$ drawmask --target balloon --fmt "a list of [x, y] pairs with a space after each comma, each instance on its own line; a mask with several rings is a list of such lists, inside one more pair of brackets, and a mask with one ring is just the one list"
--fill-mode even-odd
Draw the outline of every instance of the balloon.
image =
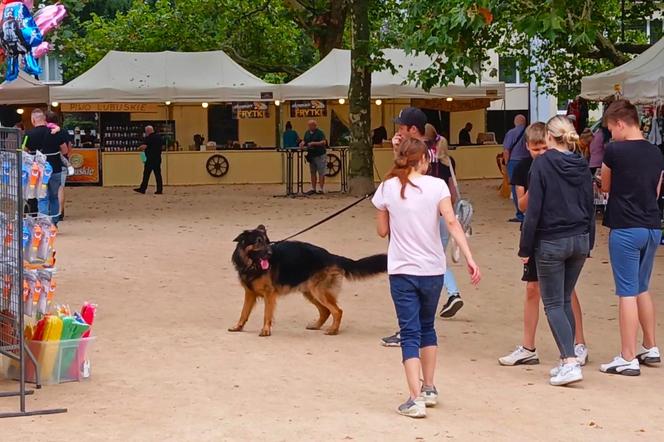
[[42, 72], [38, 59], [49, 52], [51, 47], [44, 39], [44, 35], [56, 28], [61, 24], [66, 14], [66, 8], [60, 4], [50, 5], [40, 9], [33, 16], [30, 11], [34, 5], [34, 0], [2, 0], [0, 7], [0, 60], [4, 51], [6, 70], [5, 81], [14, 81], [18, 76], [21, 59], [23, 70], [27, 73], [36, 77]]
[[46, 42], [42, 42], [41, 44], [34, 48], [33, 47], [32, 53], [34, 57], [34, 58], [38, 59], [42, 57], [51, 51], [52, 47], [50, 43]]
[[38, 10], [34, 15], [34, 20], [40, 30], [44, 35], [57, 28], [63, 21], [67, 13], [64, 5], [58, 3], [58, 4], [46, 6]]

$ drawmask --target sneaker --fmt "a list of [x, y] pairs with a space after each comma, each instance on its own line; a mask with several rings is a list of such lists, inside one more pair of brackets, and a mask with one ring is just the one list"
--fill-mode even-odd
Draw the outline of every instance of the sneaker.
[[570, 363], [562, 365], [562, 366], [556, 376], [550, 377], [550, 384], [554, 386], [562, 386], [567, 385], [578, 382], [583, 380], [583, 376], [581, 367], [579, 363]]
[[326, 191], [324, 189], [320, 189], [322, 190], [317, 191], [317, 194], [322, 195], [326, 194]]
[[563, 364], [562, 360], [561, 360], [558, 365], [552, 368], [549, 373], [552, 378], [557, 376], [560, 372], [561, 371], [564, 364]]
[[426, 407], [432, 407], [437, 405], [438, 393], [435, 386], [423, 386], [421, 390], [421, 397], [423, 398]]
[[155, 195], [162, 195], [163, 193], [163, 191], [157, 191], [156, 190]]
[[445, 318], [450, 318], [454, 317], [457, 312], [463, 307], [464, 303], [459, 294], [448, 297], [447, 301], [440, 312], [440, 317]]
[[515, 218], [508, 219], [508, 222], [513, 223], [522, 223], [523, 221], [515, 217]]
[[631, 361], [627, 361], [621, 356], [616, 356], [613, 361], [607, 364], [602, 364], [600, 367], [600, 371], [605, 373], [612, 374], [618, 374], [628, 376], [636, 376], [640, 375], [640, 369], [639, 360], [635, 358]]
[[418, 397], [416, 400], [410, 399], [398, 407], [397, 412], [404, 416], [415, 418], [422, 418], [426, 417], [426, 407], [424, 399], [422, 397]]
[[400, 332], [398, 332], [393, 335], [382, 338], [381, 341], [382, 345], [386, 347], [400, 347], [401, 340], [400, 337]]
[[539, 359], [536, 351], [531, 351], [527, 349], [522, 346], [518, 346], [513, 352], [506, 356], [499, 358], [499, 364], [505, 366], [528, 365], [535, 365], [540, 363]]
[[310, 196], [312, 195], [315, 195], [316, 194], [316, 190], [312, 189], [310, 190], [304, 194]]
[[146, 192], [146, 191], [139, 188], [135, 188], [134, 190], [133, 188], [133, 191], [141, 194], [145, 194]]
[[585, 366], [588, 360], [588, 350], [585, 344], [576, 344], [575, 347], [575, 354], [581, 366]]
[[639, 359], [640, 364], [649, 365], [657, 364], [661, 363], [661, 358], [660, 353], [658, 347], [654, 347], [647, 349], [642, 345], [637, 355], [638, 361]]

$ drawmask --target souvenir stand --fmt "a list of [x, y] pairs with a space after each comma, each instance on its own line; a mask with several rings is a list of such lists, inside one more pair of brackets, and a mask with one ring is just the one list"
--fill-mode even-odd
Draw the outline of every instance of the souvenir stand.
[[[23, 190], [21, 173], [22, 167], [21, 136], [18, 130], [0, 128], [0, 158], [2, 166], [0, 173], [0, 220], [2, 235], [2, 244], [0, 250], [0, 278], [2, 282], [2, 292], [0, 296], [0, 354], [10, 359], [17, 368], [18, 374], [18, 391], [0, 392], [0, 398], [19, 397], [19, 411], [0, 413], [0, 418], [65, 413], [67, 409], [51, 409], [28, 411], [26, 407], [26, 397], [34, 392], [26, 388], [26, 369], [29, 359], [35, 367], [38, 363], [25, 344], [24, 333], [24, 308], [23, 291], [24, 283], [22, 234], [23, 230]], [[37, 388], [41, 387], [38, 375], [36, 381]]]

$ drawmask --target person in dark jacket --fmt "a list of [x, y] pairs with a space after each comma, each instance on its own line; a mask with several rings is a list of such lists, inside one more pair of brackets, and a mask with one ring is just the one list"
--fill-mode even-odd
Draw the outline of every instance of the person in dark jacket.
[[561, 364], [552, 370], [550, 384], [556, 386], [565, 385], [583, 380], [582, 370], [576, 355], [574, 346], [575, 324], [572, 308], [571, 296], [585, 262], [594, 244], [595, 229], [592, 179], [587, 161], [575, 152], [579, 137], [571, 122], [566, 117], [556, 116], [546, 124], [548, 151], [533, 162], [529, 186], [529, 201], [521, 236], [519, 255], [526, 262], [529, 257], [535, 257], [538, 270], [541, 296], [549, 324], [561, 355]]

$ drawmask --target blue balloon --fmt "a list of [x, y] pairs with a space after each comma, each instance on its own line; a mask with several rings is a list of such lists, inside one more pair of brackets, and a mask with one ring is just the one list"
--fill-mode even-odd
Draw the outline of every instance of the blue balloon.
[[34, 20], [30, 11], [22, 2], [16, 1], [6, 5], [0, 18], [0, 45], [5, 52], [7, 72], [5, 80], [12, 81], [18, 77], [21, 58], [23, 62], [23, 70], [27, 73], [34, 76], [40, 75], [42, 71], [37, 61], [31, 52], [33, 48], [40, 45], [43, 41], [43, 36]]

